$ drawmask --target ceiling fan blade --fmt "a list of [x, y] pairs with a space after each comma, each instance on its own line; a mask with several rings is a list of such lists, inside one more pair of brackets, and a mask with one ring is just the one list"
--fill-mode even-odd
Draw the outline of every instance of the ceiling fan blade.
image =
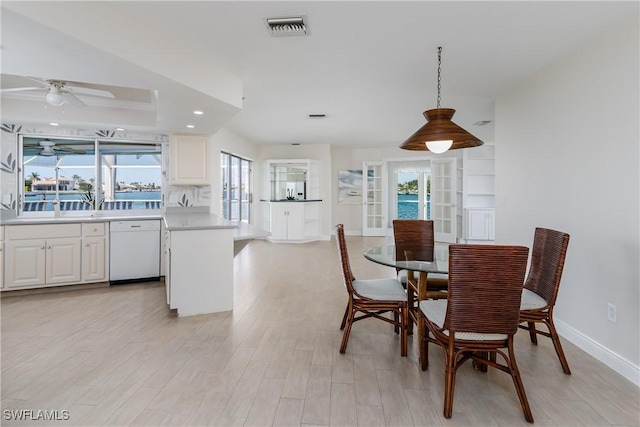
[[88, 105], [87, 104], [73, 94], [65, 91], [66, 92], [62, 92], [64, 103], [68, 103], [79, 107], [85, 107]]
[[72, 152], [78, 154], [86, 154], [86, 151], [84, 150], [74, 148], [64, 145], [56, 145], [55, 149], [58, 150], [68, 152]]
[[66, 85], [65, 87], [77, 94], [87, 95], [100, 97], [111, 98], [116, 98], [111, 92], [104, 90], [90, 88], [71, 85]]
[[39, 83], [43, 85], [48, 86], [50, 85], [50, 82], [47, 80], [42, 79], [34, 77], [26, 76], [22, 76], [25, 78]]
[[43, 90], [47, 88], [41, 87], [20, 87], [18, 88], [11, 88], [1, 89], [0, 91], [1, 93], [5, 93], [22, 91], [39, 90]]

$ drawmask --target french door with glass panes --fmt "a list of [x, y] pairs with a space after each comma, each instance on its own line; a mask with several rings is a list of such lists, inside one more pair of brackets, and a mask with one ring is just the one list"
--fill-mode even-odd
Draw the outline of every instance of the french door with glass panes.
[[385, 210], [386, 205], [385, 188], [386, 177], [384, 171], [383, 162], [371, 162], [365, 161], [363, 164], [363, 217], [362, 232], [363, 236], [385, 236], [386, 232], [386, 227]]
[[222, 185], [222, 212], [225, 219], [250, 223], [251, 188], [251, 181], [252, 161], [222, 152], [221, 157]]
[[435, 159], [431, 160], [431, 198], [430, 203], [431, 213], [431, 217], [434, 221], [435, 241], [439, 242], [456, 243], [456, 158], [450, 158], [448, 159]]

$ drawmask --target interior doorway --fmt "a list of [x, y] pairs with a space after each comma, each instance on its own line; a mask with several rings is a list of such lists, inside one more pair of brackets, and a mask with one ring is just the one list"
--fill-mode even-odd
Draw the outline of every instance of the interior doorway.
[[431, 219], [431, 206], [430, 195], [431, 173], [429, 160], [421, 160], [417, 161], [388, 161], [389, 179], [389, 212], [390, 224], [393, 219]]

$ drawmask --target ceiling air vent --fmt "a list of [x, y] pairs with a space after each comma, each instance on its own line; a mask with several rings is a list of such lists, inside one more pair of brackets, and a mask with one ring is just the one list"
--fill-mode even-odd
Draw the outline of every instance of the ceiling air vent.
[[270, 18], [266, 18], [266, 23], [272, 36], [297, 35], [307, 35], [309, 34], [305, 15], [301, 15], [294, 17]]

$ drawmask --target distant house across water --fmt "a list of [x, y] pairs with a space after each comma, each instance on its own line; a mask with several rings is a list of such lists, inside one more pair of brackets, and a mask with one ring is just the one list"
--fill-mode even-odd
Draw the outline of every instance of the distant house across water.
[[[56, 191], [56, 180], [53, 178], [44, 178], [46, 179], [33, 181], [31, 185], [31, 191]], [[77, 189], [77, 183], [74, 179], [70, 178], [63, 177], [59, 177], [58, 182], [58, 187], [59, 191], [72, 191]]]

